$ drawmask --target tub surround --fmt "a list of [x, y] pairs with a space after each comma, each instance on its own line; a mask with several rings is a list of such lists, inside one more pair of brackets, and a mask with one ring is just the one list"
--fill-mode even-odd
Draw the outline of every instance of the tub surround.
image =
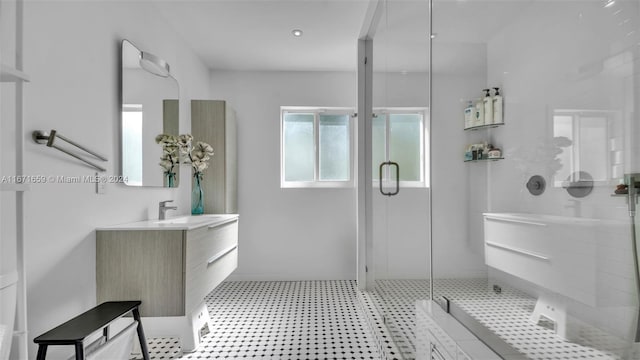
[[238, 214], [225, 214], [178, 217], [161, 220], [150, 220], [98, 228], [96, 232], [96, 274], [98, 303], [105, 301], [128, 299], [142, 300], [141, 312], [147, 335], [152, 336], [177, 336], [181, 338], [183, 351], [193, 351], [200, 345], [202, 329], [209, 328], [209, 315], [203, 299], [236, 269], [238, 261]]

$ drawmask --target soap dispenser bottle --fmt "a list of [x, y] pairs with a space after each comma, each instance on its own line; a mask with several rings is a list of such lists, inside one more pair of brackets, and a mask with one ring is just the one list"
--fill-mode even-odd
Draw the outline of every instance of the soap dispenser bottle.
[[467, 129], [474, 126], [475, 110], [475, 109], [474, 105], [472, 101], [468, 101], [468, 103], [464, 110], [464, 128]]
[[504, 123], [503, 114], [503, 96], [499, 93], [499, 89], [498, 87], [494, 87], [495, 93], [493, 97], [493, 105], [492, 103], [493, 111], [493, 123], [500, 124]]
[[491, 124], [494, 122], [493, 111], [493, 100], [490, 93], [490, 89], [483, 89], [484, 93], [485, 91], [485, 96], [483, 100], [484, 114], [484, 124]]
[[475, 112], [474, 121], [474, 126], [481, 126], [485, 124], [484, 115], [484, 105], [483, 100], [484, 99], [480, 98], [476, 100], [475, 105], [474, 114]]

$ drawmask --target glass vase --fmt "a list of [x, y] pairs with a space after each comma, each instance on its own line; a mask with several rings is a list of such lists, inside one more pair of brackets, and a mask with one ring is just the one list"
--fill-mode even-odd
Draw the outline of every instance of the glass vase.
[[175, 180], [176, 174], [172, 172], [167, 172], [165, 173], [166, 177], [166, 186], [170, 188], [174, 188], [175, 186]]
[[199, 215], [204, 213], [203, 190], [201, 184], [202, 179], [202, 175], [197, 172], [194, 176], [194, 181], [192, 191], [191, 211], [192, 215]]

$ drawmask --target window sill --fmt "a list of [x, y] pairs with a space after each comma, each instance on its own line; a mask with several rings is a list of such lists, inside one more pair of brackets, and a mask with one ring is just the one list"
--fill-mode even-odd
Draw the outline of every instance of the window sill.
[[334, 181], [320, 181], [316, 182], [281, 182], [281, 188], [286, 189], [300, 189], [327, 188], [354, 188], [354, 184], [353, 181], [346, 181], [342, 182]]

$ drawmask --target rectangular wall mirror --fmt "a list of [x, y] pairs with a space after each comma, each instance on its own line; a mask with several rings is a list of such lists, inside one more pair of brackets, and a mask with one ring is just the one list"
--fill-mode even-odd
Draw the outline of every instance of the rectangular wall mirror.
[[162, 145], [156, 142], [156, 137], [161, 134], [179, 135], [179, 85], [177, 80], [171, 76], [169, 65], [165, 61], [150, 53], [141, 50], [128, 40], [123, 40], [121, 65], [122, 79], [121, 126], [122, 173], [126, 185], [133, 186], [178, 187], [179, 159], [178, 149], [169, 147], [165, 150]]

